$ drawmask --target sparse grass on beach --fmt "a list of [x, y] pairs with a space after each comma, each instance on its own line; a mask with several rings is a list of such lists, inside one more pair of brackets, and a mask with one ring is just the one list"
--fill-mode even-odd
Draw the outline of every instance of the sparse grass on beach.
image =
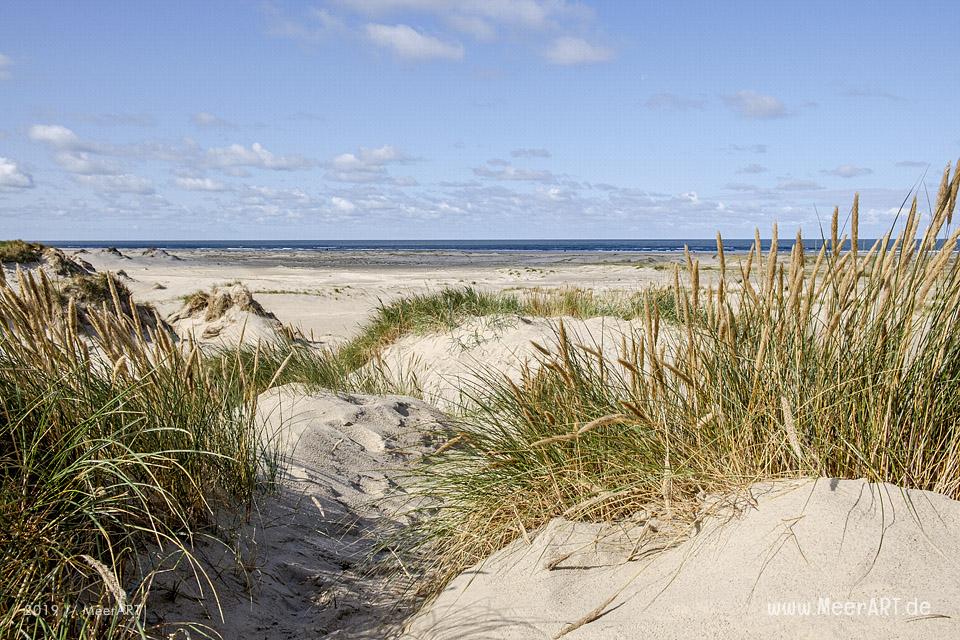
[[41, 271], [38, 278], [21, 274], [17, 290], [0, 282], [0, 601], [0, 636], [22, 638], [43, 637], [88, 638], [142, 637], [146, 631], [143, 604], [147, 601], [153, 573], [167, 566], [153, 557], [190, 565], [191, 536], [211, 525], [217, 508], [243, 509], [261, 482], [269, 482], [275, 459], [255, 432], [252, 413], [255, 397], [243, 362], [208, 368], [197, 350], [180, 349], [164, 331], [142, 326], [139, 315], [123, 313], [115, 281], [106, 279], [112, 304], [87, 308], [86, 315], [95, 337], [83, 333], [75, 298], [60, 299], [58, 290]]
[[643, 511], [684, 528], [695, 523], [704, 496], [736, 491], [758, 480], [801, 477], [865, 478], [960, 497], [960, 262], [955, 258], [959, 233], [950, 229], [960, 177], [948, 169], [928, 223], [924, 227], [915, 200], [895, 237], [890, 233], [866, 251], [858, 250], [858, 201], [854, 199], [847, 236], [841, 234], [838, 212], [834, 213], [830, 237], [816, 256], [806, 255], [798, 238], [788, 262], [777, 259], [776, 240], [764, 255], [759, 242], [735, 265], [725, 259], [718, 236], [719, 278], [717, 286], [701, 291], [697, 262], [688, 259], [689, 288], [675, 287], [675, 309], [683, 322], [679, 331], [660, 331], [661, 307], [647, 302], [642, 318], [643, 330], [621, 346], [619, 357], [607, 358], [589, 345], [576, 344], [560, 326], [553, 345], [543, 345], [539, 366], [527, 369], [518, 383], [490, 372], [470, 391], [477, 408], [462, 420], [459, 434], [413, 473], [416, 490], [430, 507], [407, 533], [407, 551], [421, 554], [432, 590], [462, 570], [556, 517], [610, 521]]
[[412, 296], [381, 305], [359, 335], [342, 347], [337, 354], [349, 369], [357, 369], [376, 357], [384, 348], [406, 335], [451, 330], [461, 325], [467, 318], [499, 315], [508, 316], [560, 317], [567, 316], [583, 319], [602, 316], [617, 317], [628, 320], [636, 318], [642, 313], [644, 297], [649, 298], [660, 310], [664, 321], [675, 322], [677, 318], [672, 290], [666, 289], [652, 289], [643, 293], [598, 293], [581, 288], [535, 289], [527, 291], [487, 292], [469, 287]]

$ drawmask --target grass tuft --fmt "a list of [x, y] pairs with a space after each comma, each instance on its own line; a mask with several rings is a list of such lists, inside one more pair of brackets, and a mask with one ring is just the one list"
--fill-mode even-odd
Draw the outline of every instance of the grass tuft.
[[0, 263], [33, 263], [37, 262], [41, 259], [44, 246], [38, 243], [31, 243], [20, 240], [10, 240], [6, 241], [0, 241]]

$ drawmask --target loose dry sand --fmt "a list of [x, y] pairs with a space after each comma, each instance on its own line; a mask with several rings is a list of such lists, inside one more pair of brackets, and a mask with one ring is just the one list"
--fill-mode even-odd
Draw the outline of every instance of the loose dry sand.
[[[484, 291], [578, 286], [600, 291], [637, 291], [649, 285], [672, 282], [672, 265], [683, 257], [674, 254], [602, 254], [551, 253], [541, 254], [509, 253], [504, 254], [445, 252], [308, 252], [194, 251], [174, 252], [179, 261], [166, 256], [142, 255], [143, 249], [123, 250], [122, 255], [94, 248], [78, 255], [100, 271], [123, 271], [133, 279], [124, 282], [141, 302], [153, 303], [165, 317], [180, 309], [185, 295], [235, 281], [242, 282], [268, 311], [272, 312], [280, 322], [293, 326], [320, 343], [337, 344], [353, 336], [381, 301], [388, 302], [414, 294], [437, 291], [447, 287], [473, 286]], [[699, 256], [704, 267], [709, 267], [715, 262], [709, 254]], [[706, 284], [711, 272], [706, 270], [702, 279]]]
[[454, 411], [459, 407], [469, 404], [479, 376], [495, 372], [518, 381], [522, 365], [526, 362], [534, 370], [537, 364], [535, 342], [547, 348], [555, 344], [559, 321], [563, 324], [573, 344], [599, 349], [615, 362], [621, 341], [632, 336], [635, 329], [632, 323], [609, 317], [602, 317], [583, 320], [569, 317], [552, 319], [532, 317], [504, 316], [489, 316], [469, 320], [457, 328], [428, 335], [410, 335], [402, 338], [384, 350], [379, 366], [383, 366], [389, 380], [402, 386], [415, 385], [422, 389], [424, 397], [441, 409]]
[[295, 384], [266, 391], [259, 399], [258, 415], [268, 434], [280, 439], [287, 458], [279, 495], [261, 498], [248, 523], [238, 529], [239, 547], [231, 550], [218, 545], [200, 544], [199, 552], [205, 572], [212, 577], [219, 597], [219, 612], [208, 589], [201, 595], [195, 580], [186, 570], [160, 575], [151, 601], [152, 623], [165, 623], [167, 633], [174, 633], [177, 621], [202, 620], [225, 639], [255, 638], [284, 639], [328, 638], [381, 639], [396, 629], [409, 611], [397, 606], [399, 580], [366, 572], [377, 538], [405, 523], [401, 497], [383, 500], [396, 493], [394, 474], [433, 445], [423, 433], [443, 428], [444, 416], [423, 402], [402, 396], [372, 396], [310, 392]]
[[[521, 539], [455, 579], [434, 603], [413, 622], [407, 640], [552, 638], [611, 598], [601, 616], [564, 636], [571, 639], [790, 638], [960, 638], [960, 503], [938, 494], [852, 480], [820, 480], [753, 487], [751, 502], [740, 517], [709, 518], [698, 535], [667, 550], [628, 560], [643, 543], [643, 523], [601, 525], [555, 520], [537, 534], [530, 545]], [[546, 565], [569, 553], [573, 553], [551, 570]], [[664, 544], [665, 537], [653, 537], [650, 545]]]

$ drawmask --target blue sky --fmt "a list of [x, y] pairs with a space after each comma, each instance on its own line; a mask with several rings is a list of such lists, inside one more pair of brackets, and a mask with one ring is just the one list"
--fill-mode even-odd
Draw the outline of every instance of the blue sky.
[[955, 2], [637, 2], [545, 0], [323, 0], [312, 2], [57, 2], [4, 0], [0, 13], [0, 236], [48, 239], [647, 238], [710, 237], [718, 229], [729, 237], [748, 237], [778, 219], [782, 234], [818, 235], [817, 220], [861, 191], [865, 232], [876, 233], [887, 226], [905, 194], [923, 176], [933, 192], [944, 164], [960, 156], [960, 69]]

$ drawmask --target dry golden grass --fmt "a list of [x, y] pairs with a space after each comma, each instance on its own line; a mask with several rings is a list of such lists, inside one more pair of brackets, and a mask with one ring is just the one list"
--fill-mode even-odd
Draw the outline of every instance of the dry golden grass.
[[171, 560], [189, 563], [192, 533], [210, 526], [216, 508], [243, 509], [261, 482], [270, 480], [276, 456], [264, 449], [253, 423], [256, 368], [247, 370], [245, 361], [212, 363], [195, 349], [178, 346], [160, 322], [145, 324], [134, 303], [111, 277], [85, 284], [94, 288], [66, 295], [39, 270], [37, 278], [19, 273], [17, 289], [0, 282], [0, 637], [116, 638], [144, 636], [146, 609], [104, 614], [85, 612], [84, 607], [143, 606], [148, 600], [152, 572], [165, 567], [148, 563], [143, 551], [149, 546]]
[[959, 232], [950, 229], [960, 178], [948, 168], [928, 224], [923, 228], [915, 199], [898, 228], [865, 250], [858, 248], [859, 201], [855, 198], [845, 232], [835, 210], [830, 235], [815, 255], [806, 254], [799, 236], [789, 256], [777, 256], [776, 229], [769, 251], [763, 252], [759, 238], [749, 253], [734, 263], [725, 256], [718, 236], [718, 284], [701, 288], [698, 262], [688, 255], [685, 278], [676, 272], [673, 296], [680, 329], [663, 330], [658, 304], [648, 296], [641, 317], [642, 331], [623, 341], [617, 358], [604, 357], [599, 349], [573, 342], [560, 324], [555, 341], [516, 383], [490, 372], [470, 391], [477, 409], [463, 420], [457, 438], [415, 472], [414, 483], [431, 508], [405, 541], [409, 552], [420, 555], [433, 590], [468, 566], [557, 516], [613, 521], [641, 510], [682, 527], [693, 523], [704, 495], [735, 491], [759, 480], [808, 476], [866, 478], [960, 497], [960, 264], [955, 260]]
[[42, 255], [43, 245], [36, 243], [31, 243], [20, 240], [10, 240], [6, 241], [0, 241], [0, 263], [31, 263], [39, 261]]

